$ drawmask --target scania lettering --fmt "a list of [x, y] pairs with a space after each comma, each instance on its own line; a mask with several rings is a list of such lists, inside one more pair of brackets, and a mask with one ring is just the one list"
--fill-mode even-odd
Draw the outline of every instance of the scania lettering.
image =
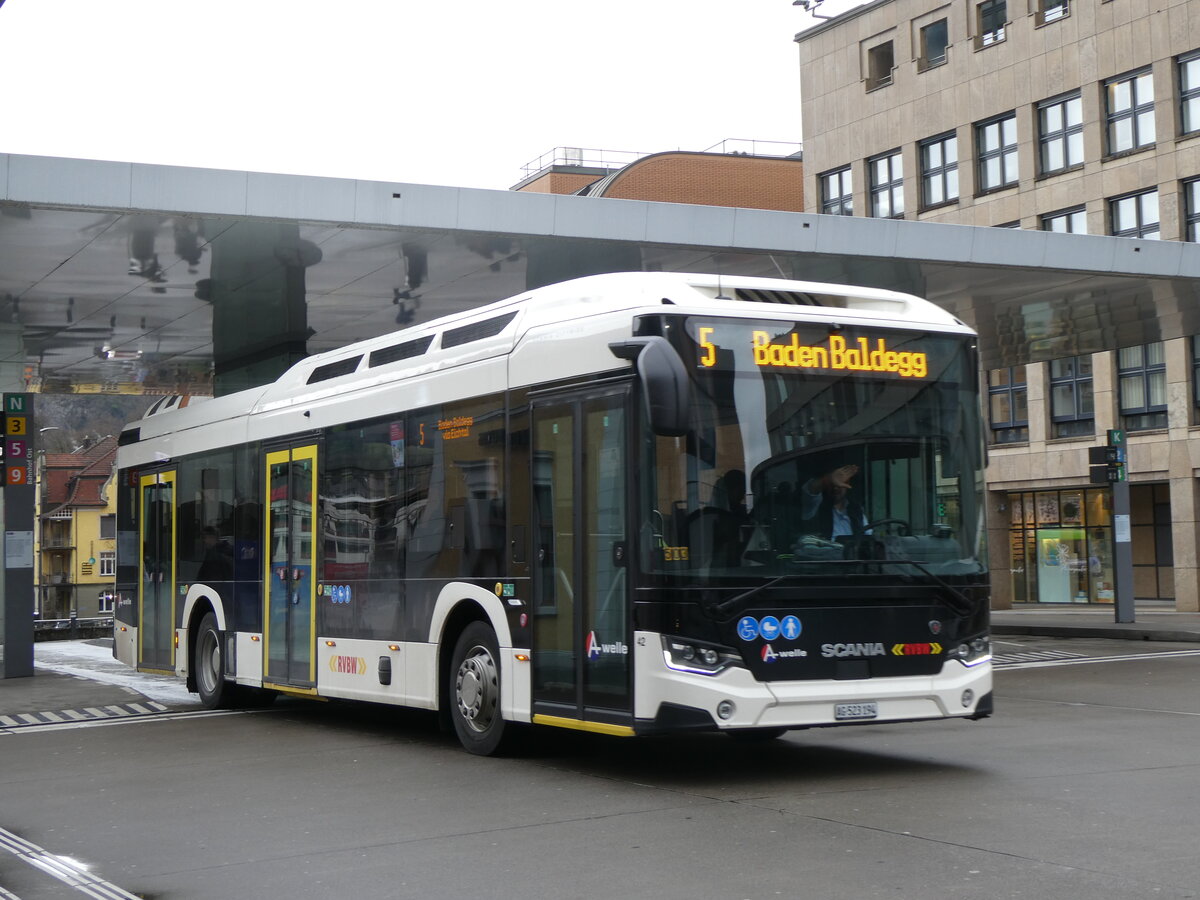
[[992, 709], [978, 365], [975, 334], [943, 309], [908, 294], [803, 281], [664, 273], [615, 273], [550, 286], [301, 360], [272, 383], [213, 399], [163, 400], [122, 432], [118, 456], [118, 555], [114, 655], [132, 667], [180, 676], [210, 709], [280, 695], [349, 699], [439, 711], [471, 753], [499, 752], [516, 731], [563, 727], [618, 737], [705, 730], [774, 736], [789, 730], [851, 723], [986, 718]]
[[822, 657], [835, 657], [839, 658], [850, 657], [858, 657], [881, 656], [886, 654], [882, 643], [836, 643], [834, 644], [823, 644], [821, 648]]

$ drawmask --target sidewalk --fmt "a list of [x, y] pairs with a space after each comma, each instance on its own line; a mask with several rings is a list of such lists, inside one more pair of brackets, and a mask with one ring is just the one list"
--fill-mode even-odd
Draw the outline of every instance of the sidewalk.
[[1200, 613], [1177, 613], [1171, 604], [1156, 603], [1137, 605], [1133, 623], [1116, 623], [1114, 607], [1108, 606], [1051, 606], [1023, 605], [1010, 610], [993, 610], [991, 614], [991, 630], [994, 635], [1015, 635], [1075, 638], [1100, 638], [1129, 640], [1200, 643]]
[[[199, 709], [198, 695], [188, 693], [181, 679], [135, 672], [112, 658], [111, 639], [91, 641], [43, 641], [34, 644], [35, 670], [31, 677], [0, 679], [0, 730], [14, 722], [4, 720], [32, 714], [40, 721], [56, 721], [40, 714], [52, 713], [66, 720], [102, 718], [168, 709]], [[132, 703], [142, 708], [127, 709]], [[66, 710], [77, 714], [62, 716]], [[17, 724], [28, 723], [20, 719]]]

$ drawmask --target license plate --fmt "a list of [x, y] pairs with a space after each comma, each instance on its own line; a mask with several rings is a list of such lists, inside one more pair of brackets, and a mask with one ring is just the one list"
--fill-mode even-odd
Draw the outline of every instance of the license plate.
[[878, 716], [878, 703], [873, 702], [849, 703], [835, 704], [835, 720], [870, 719]]

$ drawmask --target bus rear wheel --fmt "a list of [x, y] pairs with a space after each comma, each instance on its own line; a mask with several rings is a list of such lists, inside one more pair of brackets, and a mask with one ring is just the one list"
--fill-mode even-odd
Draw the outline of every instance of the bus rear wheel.
[[196, 686], [203, 706], [208, 709], [228, 708], [234, 705], [235, 686], [227, 682], [224, 677], [224, 647], [215, 614], [210, 611], [201, 620], [194, 646], [192, 663]]
[[506, 734], [506, 723], [500, 711], [500, 676], [498, 644], [493, 630], [483, 622], [476, 621], [468, 625], [456, 643], [452, 658], [449, 689], [450, 701], [450, 716], [457, 736], [464, 748], [476, 755], [492, 755], [500, 750]]

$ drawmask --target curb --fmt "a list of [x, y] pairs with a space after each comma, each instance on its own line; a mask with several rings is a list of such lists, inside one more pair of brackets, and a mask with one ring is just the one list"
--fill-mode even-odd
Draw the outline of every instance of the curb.
[[992, 635], [1039, 636], [1073, 638], [1091, 638], [1167, 642], [1200, 643], [1200, 633], [1147, 627], [1114, 625], [1106, 627], [1090, 626], [1032, 625], [1000, 624], [993, 622], [990, 629]]

